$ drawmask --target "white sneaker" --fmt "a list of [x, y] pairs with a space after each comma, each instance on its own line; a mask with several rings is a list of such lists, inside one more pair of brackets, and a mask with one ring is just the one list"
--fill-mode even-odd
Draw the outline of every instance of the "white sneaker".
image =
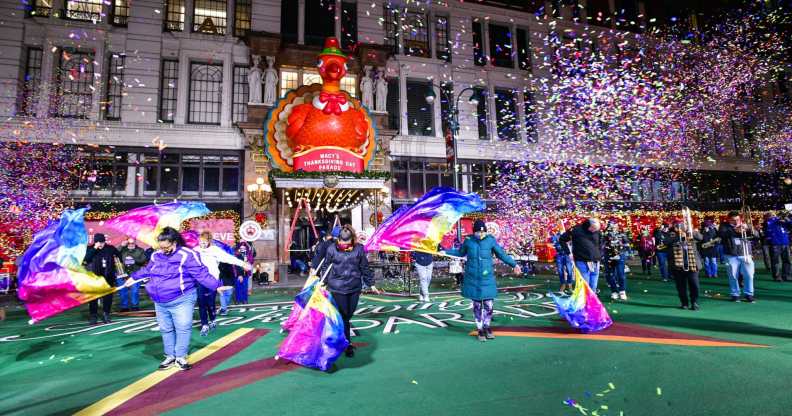
[[185, 371], [191, 369], [192, 366], [187, 362], [186, 358], [176, 358], [175, 360], [175, 364], [180, 370]]
[[160, 364], [158, 369], [161, 370], [165, 370], [169, 368], [173, 365], [174, 365], [176, 361], [175, 357], [171, 356], [166, 356], [166, 357]]
[[619, 291], [619, 298], [622, 300], [627, 300], [627, 296], [625, 291], [621, 291], [620, 293]]
[[208, 335], [210, 329], [208, 325], [203, 325], [201, 328], [200, 332], [200, 336], [204, 337]]
[[611, 299], [614, 300], [618, 300], [619, 298], [619, 293], [613, 292], [611, 295]]

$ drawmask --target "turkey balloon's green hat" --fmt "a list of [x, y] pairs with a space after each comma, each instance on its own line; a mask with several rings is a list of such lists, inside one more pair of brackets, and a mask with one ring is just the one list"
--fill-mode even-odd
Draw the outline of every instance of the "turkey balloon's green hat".
[[340, 48], [338, 39], [334, 37], [328, 37], [325, 41], [324, 48], [319, 56], [328, 55], [334, 55], [339, 56], [344, 58], [348, 58], [347, 56]]

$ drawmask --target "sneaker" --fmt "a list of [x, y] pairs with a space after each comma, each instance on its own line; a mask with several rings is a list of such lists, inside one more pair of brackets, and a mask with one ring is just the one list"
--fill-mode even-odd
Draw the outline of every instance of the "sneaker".
[[690, 310], [696, 311], [700, 309], [699, 305], [697, 303], [693, 303], [691, 307], [690, 306]]
[[740, 302], [740, 300], [739, 296], [731, 296], [731, 301], [734, 302]]
[[679, 305], [678, 309], [688, 309], [688, 305], [684, 304], [680, 306]]
[[112, 321], [110, 317], [110, 314], [106, 313], [104, 313], [102, 319], [103, 323], [106, 324], [112, 323]]
[[227, 316], [228, 314], [228, 313], [227, 309], [220, 309], [219, 314], [221, 316]]
[[92, 315], [89, 321], [89, 325], [92, 326], [97, 325], [97, 317]]
[[615, 292], [614, 291], [611, 295], [611, 299], [614, 300], [618, 300], [619, 298], [619, 293]]
[[176, 366], [181, 370], [184, 371], [191, 369], [192, 366], [187, 362], [186, 358], [176, 358], [175, 361]]
[[215, 320], [211, 320], [213, 321], [210, 321], [209, 326], [210, 330], [213, 331], [216, 329], [217, 325], [216, 321]]
[[354, 357], [355, 354], [354, 349], [355, 351], [355, 347], [351, 345], [350, 345], [346, 348], [345, 352], [345, 356], [350, 358]]
[[203, 325], [201, 328], [200, 332], [200, 336], [204, 337], [208, 335], [209, 330], [209, 326], [207, 325]]
[[478, 330], [478, 336], [477, 334], [478, 341], [483, 342], [485, 342], [487, 339], [484, 330]]
[[486, 339], [491, 340], [495, 338], [495, 337], [491, 329], [491, 328], [488, 327], [484, 329]]
[[755, 303], [754, 297], [750, 295], [746, 295], [745, 297], [745, 301], [749, 303]]
[[160, 370], [165, 370], [171, 367], [176, 361], [175, 357], [170, 356], [166, 356], [166, 357], [160, 364], [158, 368]]
[[622, 300], [626, 300], [628, 299], [625, 291], [620, 291], [619, 294], [619, 298]]

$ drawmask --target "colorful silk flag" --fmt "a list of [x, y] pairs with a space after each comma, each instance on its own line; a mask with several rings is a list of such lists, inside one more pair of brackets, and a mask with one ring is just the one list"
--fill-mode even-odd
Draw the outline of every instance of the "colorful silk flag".
[[452, 230], [455, 223], [465, 214], [484, 210], [487, 206], [476, 193], [464, 194], [448, 187], [435, 187], [412, 205], [403, 207], [390, 216], [373, 234], [365, 244], [366, 251], [380, 251], [413, 250], [431, 253], [435, 253], [440, 242], [445, 234]]
[[282, 343], [277, 356], [304, 366], [327, 371], [347, 347], [349, 343], [345, 336], [342, 318], [332, 299], [332, 295], [319, 284], [314, 283], [310, 298], [300, 313], [299, 317]]
[[174, 202], [163, 204], [146, 206], [133, 209], [124, 214], [106, 221], [105, 226], [132, 237], [152, 247], [157, 247], [157, 237], [164, 227], [170, 227], [179, 230], [183, 222], [189, 219], [206, 215], [210, 212], [203, 202]]
[[[199, 246], [200, 234], [196, 231], [192, 230], [182, 231], [181, 234], [188, 248], [193, 248]], [[227, 253], [234, 255], [235, 253], [233, 247], [226, 244], [221, 240], [213, 239], [212, 244], [217, 246]]]
[[87, 271], [82, 264], [86, 253], [88, 238], [84, 222], [85, 208], [76, 210], [67, 210], [63, 213], [59, 222], [54, 222], [35, 235], [32, 243], [23, 255], [20, 263], [18, 275], [19, 287], [18, 296], [25, 304], [32, 322], [36, 322], [116, 291], [113, 287], [109, 286], [104, 278]]
[[550, 294], [556, 305], [560, 315], [566, 319], [572, 327], [577, 328], [586, 333], [591, 332], [596, 332], [608, 328], [613, 323], [611, 318], [595, 293], [588, 284], [582, 277], [577, 267], [574, 267], [575, 279], [575, 288], [571, 296], [564, 298], [558, 297], [551, 293]]
[[315, 286], [320, 280], [316, 274], [312, 274], [306, 281], [302, 290], [295, 296], [292, 311], [287, 319], [280, 325], [284, 331], [291, 331], [295, 324], [298, 320], [303, 310], [310, 299], [313, 293]]

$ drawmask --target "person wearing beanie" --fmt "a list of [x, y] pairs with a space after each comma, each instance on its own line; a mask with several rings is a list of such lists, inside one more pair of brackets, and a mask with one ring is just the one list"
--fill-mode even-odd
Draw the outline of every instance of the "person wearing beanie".
[[[135, 238], [129, 237], [117, 248], [123, 263], [123, 269], [126, 275], [130, 275], [138, 270], [149, 261], [143, 249], [137, 246]], [[130, 307], [133, 312], [139, 310], [139, 282], [129, 287], [123, 287], [119, 290], [120, 308], [120, 312], [128, 312]], [[117, 276], [117, 285], [123, 285], [124, 280], [122, 276]]]
[[[93, 236], [93, 245], [87, 248], [84, 259], [84, 263], [87, 269], [97, 275], [104, 277], [109, 286], [116, 287], [117, 270], [122, 267], [120, 254], [116, 248], [107, 244], [105, 234], [98, 233]], [[103, 314], [102, 319], [103, 323], [111, 323], [110, 315], [113, 297], [113, 293], [101, 297]], [[98, 307], [98, 299], [89, 302], [90, 325], [94, 325], [97, 323]]]
[[466, 261], [462, 285], [462, 296], [469, 299], [473, 302], [473, 307], [478, 334], [478, 340], [483, 342], [495, 338], [490, 326], [492, 318], [494, 300], [497, 296], [497, 287], [494, 272], [493, 257], [496, 257], [513, 268], [514, 274], [521, 275], [521, 269], [513, 258], [509, 256], [497, 242], [493, 236], [488, 235], [485, 223], [481, 220], [475, 220], [473, 228], [473, 235], [467, 237], [459, 248], [442, 252], [450, 256], [465, 257]]
[[703, 236], [698, 231], [686, 230], [683, 220], [676, 220], [672, 228], [665, 234], [665, 238], [662, 242], [668, 257], [670, 272], [675, 281], [678, 294], [681, 304], [680, 309], [698, 310], [699, 280], [699, 271], [702, 267], [699, 257], [696, 243], [703, 240]]
[[580, 272], [583, 278], [588, 284], [592, 290], [596, 292], [600, 271], [602, 239], [600, 230], [601, 224], [599, 220], [595, 218], [589, 218], [562, 234], [561, 242], [572, 242], [572, 254], [575, 266]]

